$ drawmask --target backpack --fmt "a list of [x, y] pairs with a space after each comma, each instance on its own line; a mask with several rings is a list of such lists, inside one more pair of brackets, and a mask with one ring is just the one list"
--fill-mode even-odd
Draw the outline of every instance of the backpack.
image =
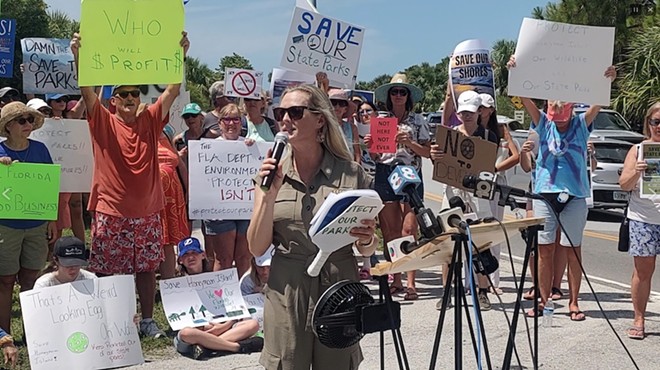
[[[276, 121], [266, 116], [262, 116], [267, 123], [273, 135], [275, 135], [279, 132]], [[242, 125], [241, 132], [240, 136], [245, 137], [247, 136], [248, 125], [247, 120], [248, 119], [242, 119]]]

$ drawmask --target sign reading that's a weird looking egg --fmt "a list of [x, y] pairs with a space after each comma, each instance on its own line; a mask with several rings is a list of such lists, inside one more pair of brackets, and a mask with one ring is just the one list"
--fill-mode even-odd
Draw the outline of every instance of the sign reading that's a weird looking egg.
[[182, 82], [184, 70], [184, 56], [180, 42], [184, 25], [184, 13], [182, 0], [116, 0], [112, 1], [100, 0], [83, 0], [81, 7], [81, 45], [79, 53], [79, 86], [131, 84], [135, 85], [146, 84], [173, 84]]
[[314, 75], [318, 72], [325, 72], [334, 87], [337, 82], [347, 87], [352, 88], [355, 82], [364, 35], [364, 28], [351, 24], [300, 8], [295, 8], [289, 34], [287, 38], [281, 63], [282, 67], [309, 74]]

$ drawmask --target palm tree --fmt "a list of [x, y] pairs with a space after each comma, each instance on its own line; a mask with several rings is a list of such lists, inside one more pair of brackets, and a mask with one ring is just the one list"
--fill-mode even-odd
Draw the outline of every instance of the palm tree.
[[191, 57], [186, 57], [185, 64], [186, 86], [191, 96], [191, 101], [200, 104], [205, 110], [210, 108], [209, 103], [209, 98], [208, 87], [219, 78], [209, 67], [197, 58]]
[[80, 25], [78, 21], [70, 18], [67, 14], [62, 11], [58, 10], [52, 11], [47, 11], [48, 21], [48, 26], [50, 37], [55, 38], [65, 39], [69, 39], [74, 35], [72, 34], [79, 31]]
[[499, 39], [495, 42], [492, 50], [491, 57], [494, 67], [495, 90], [501, 95], [506, 95], [508, 86], [508, 70], [506, 65], [509, 60], [511, 55], [515, 54], [516, 42], [512, 40]]

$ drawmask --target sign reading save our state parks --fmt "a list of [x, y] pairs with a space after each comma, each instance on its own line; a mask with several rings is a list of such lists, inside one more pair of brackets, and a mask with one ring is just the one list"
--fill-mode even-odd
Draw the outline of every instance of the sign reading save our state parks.
[[4, 219], [51, 220], [57, 220], [58, 202], [60, 183], [60, 165], [28, 163], [15, 162], [10, 165], [0, 165], [0, 213]]
[[129, 0], [83, 0], [81, 7], [81, 47], [79, 53], [79, 86], [88, 86], [127, 84], [170, 84], [182, 82], [184, 70], [184, 56], [180, 42], [184, 25], [184, 13], [182, 0], [143, 0], [139, 1]]

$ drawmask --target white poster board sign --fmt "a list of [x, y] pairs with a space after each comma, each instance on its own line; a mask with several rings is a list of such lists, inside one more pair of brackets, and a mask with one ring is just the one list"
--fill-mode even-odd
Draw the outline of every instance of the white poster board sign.
[[70, 49], [70, 40], [66, 39], [42, 38], [26, 38], [21, 40], [21, 46], [23, 57], [23, 92], [36, 94], [47, 93], [53, 93], [72, 94], [76, 95], [80, 93], [77, 82], [77, 78], [73, 55]]
[[302, 8], [295, 7], [290, 29], [285, 45], [284, 51], [280, 65], [285, 68], [313, 75], [319, 72], [325, 72], [331, 82], [331, 86], [337, 87], [354, 88], [364, 35], [364, 28], [335, 19], [326, 17], [322, 15]]
[[164, 311], [172, 330], [178, 331], [186, 327], [194, 327], [203, 326], [212, 322], [223, 322], [236, 319], [250, 318], [246, 304], [241, 294], [237, 270], [234, 268], [226, 270], [211, 272], [159, 281]]
[[525, 18], [521, 26], [515, 54], [517, 66], [509, 71], [508, 94], [513, 96], [610, 106], [610, 98], [611, 80], [603, 76], [606, 70], [612, 64], [615, 29], [611, 27], [598, 27], [568, 24]]
[[189, 152], [189, 218], [194, 219], [209, 219], [250, 220], [253, 210], [255, 186], [253, 181], [269, 149], [274, 144], [265, 142], [257, 142], [250, 146], [246, 145], [244, 141], [206, 140], [197, 141], [193, 140], [189, 142], [188, 148]]
[[181, 116], [181, 113], [186, 105], [190, 103], [190, 91], [184, 91], [182, 87], [182, 89], [170, 108], [169, 115], [169, 123], [175, 130], [177, 134], [182, 132], [188, 129], [188, 128]]
[[263, 331], [264, 311], [264, 303], [265, 295], [261, 293], [253, 293], [255, 294], [245, 295], [243, 297], [248, 308], [248, 310], [252, 318], [258, 321], [259, 325], [260, 331]]
[[297, 86], [303, 84], [315, 84], [315, 76], [293, 71], [278, 68], [274, 68], [272, 72], [270, 90], [270, 94], [273, 103], [273, 107], [278, 107], [280, 103], [282, 94], [287, 88]]
[[110, 277], [81, 281], [40, 289], [31, 290], [20, 293], [20, 300], [27, 340], [31, 369], [36, 370], [45, 370], [60, 369], [77, 370], [114, 368], [144, 363], [137, 327], [133, 321], [136, 311], [136, 300], [134, 279], [132, 275], [118, 275]]
[[47, 146], [54, 163], [61, 165], [60, 192], [90, 192], [93, 172], [93, 156], [90, 132], [86, 120], [66, 119], [46, 119], [42, 128], [31, 133], [30, 138], [42, 142]]
[[262, 82], [263, 72], [260, 72], [251, 70], [232, 68], [225, 68], [225, 74], [224, 95], [231, 97], [242, 97], [252, 99], [261, 99]]

